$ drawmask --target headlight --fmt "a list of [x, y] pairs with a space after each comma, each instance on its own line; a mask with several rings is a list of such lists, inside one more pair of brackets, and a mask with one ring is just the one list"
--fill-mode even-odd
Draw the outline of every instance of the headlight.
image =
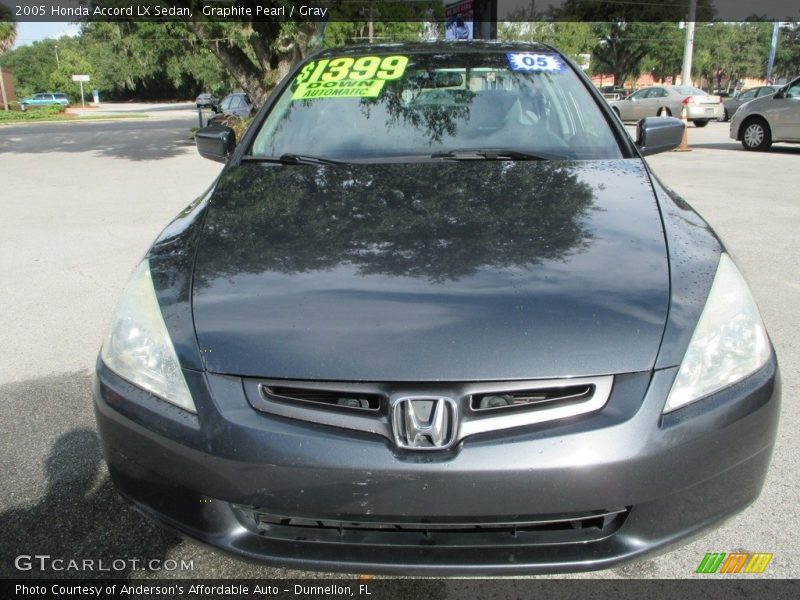
[[196, 410], [163, 319], [153, 286], [148, 262], [145, 258], [137, 268], [128, 284], [116, 309], [109, 334], [101, 350], [101, 357], [106, 366], [125, 379], [171, 403], [192, 412]]
[[664, 412], [669, 412], [715, 392], [740, 380], [755, 372], [768, 361], [770, 354], [770, 344], [756, 305], [745, 281], [727, 254], [723, 253], [706, 303], [690, 342], [667, 400]]

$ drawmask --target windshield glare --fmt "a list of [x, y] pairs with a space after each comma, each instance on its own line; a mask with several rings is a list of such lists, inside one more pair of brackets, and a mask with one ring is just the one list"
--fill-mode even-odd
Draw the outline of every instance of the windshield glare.
[[253, 156], [280, 156], [284, 154], [316, 155], [338, 160], [359, 160], [429, 156], [435, 153], [493, 149], [509, 150], [566, 159], [610, 159], [623, 157], [619, 145], [597, 104], [571, 68], [554, 53], [508, 53], [496, 52], [437, 54], [395, 54], [365, 55], [345, 53], [308, 62], [282, 94], [261, 126], [250, 150]]

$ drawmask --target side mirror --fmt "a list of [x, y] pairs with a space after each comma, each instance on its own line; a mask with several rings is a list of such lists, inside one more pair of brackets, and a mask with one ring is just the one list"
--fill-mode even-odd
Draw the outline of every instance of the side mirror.
[[637, 131], [636, 144], [643, 156], [654, 154], [675, 149], [681, 142], [684, 132], [684, 124], [682, 120], [672, 117], [647, 117], [639, 121], [637, 125]]
[[200, 155], [205, 158], [223, 163], [227, 161], [234, 150], [236, 146], [236, 139], [235, 132], [231, 128], [220, 125], [211, 125], [197, 131], [195, 136], [197, 149]]

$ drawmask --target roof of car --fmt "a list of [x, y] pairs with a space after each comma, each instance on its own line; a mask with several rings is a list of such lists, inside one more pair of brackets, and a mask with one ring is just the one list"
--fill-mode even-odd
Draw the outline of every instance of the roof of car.
[[406, 54], [429, 54], [443, 52], [473, 53], [515, 51], [542, 52], [558, 52], [554, 48], [538, 42], [515, 42], [476, 40], [461, 40], [463, 41], [440, 42], [390, 43], [382, 44], [360, 45], [347, 46], [327, 49], [321, 51], [316, 55], [321, 57], [334, 56], [339, 56], [343, 54], [358, 54], [362, 53], [377, 54], [401, 51]]

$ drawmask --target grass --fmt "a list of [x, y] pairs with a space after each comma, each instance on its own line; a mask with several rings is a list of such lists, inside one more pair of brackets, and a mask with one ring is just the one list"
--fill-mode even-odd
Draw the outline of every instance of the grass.
[[48, 107], [39, 109], [29, 109], [24, 112], [16, 110], [6, 111], [0, 111], [0, 124], [12, 124], [32, 122], [63, 122], [101, 120], [134, 119], [146, 118], [148, 116], [143, 113], [130, 113], [110, 115], [96, 115], [80, 116], [56, 110], [49, 110]]
[[56, 119], [65, 117], [65, 108], [59, 105], [51, 106], [31, 107], [24, 111], [14, 109], [0, 112], [0, 122], [6, 122], [11, 121], [15, 122], [22, 121], [32, 121], [46, 119]]

